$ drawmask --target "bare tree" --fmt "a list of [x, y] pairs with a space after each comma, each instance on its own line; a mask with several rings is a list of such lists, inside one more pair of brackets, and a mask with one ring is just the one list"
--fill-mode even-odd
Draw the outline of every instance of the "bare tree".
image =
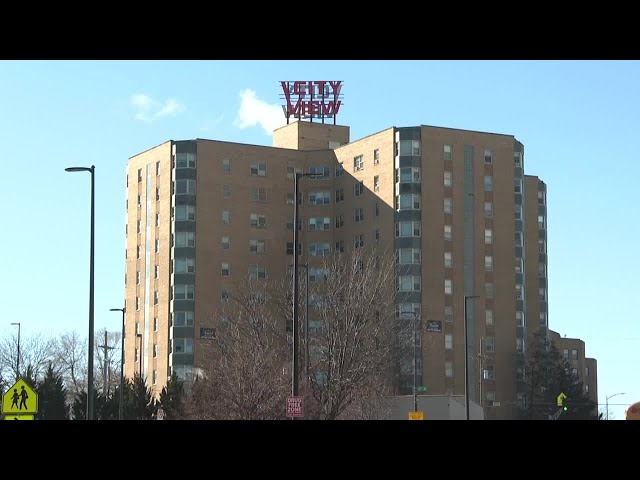
[[[119, 385], [120, 380], [119, 376], [120, 372], [121, 354], [121, 332], [107, 332], [105, 328], [95, 334], [95, 354], [96, 356], [94, 364], [96, 369], [96, 380], [100, 391], [108, 396], [110, 391], [115, 387]], [[105, 361], [105, 344], [106, 346], [106, 364]], [[105, 331], [106, 333], [106, 344], [105, 341]]]
[[22, 336], [20, 339], [20, 355], [19, 364], [20, 372], [17, 371], [18, 365], [18, 338], [17, 333], [13, 333], [9, 336], [4, 338], [0, 344], [0, 369], [2, 377], [10, 381], [18, 378], [18, 373], [23, 376], [29, 368], [34, 380], [39, 380], [43, 377], [54, 354], [54, 346], [55, 342], [51, 339], [41, 334], [37, 334], [29, 337]]
[[309, 327], [309, 368], [308, 387], [318, 407], [318, 419], [370, 418], [374, 415], [384, 417], [386, 399], [394, 392], [399, 362], [406, 354], [407, 342], [400, 341], [414, 328], [411, 322], [398, 322], [397, 315], [396, 267], [394, 257], [388, 253], [378, 254], [357, 249], [347, 254], [337, 254], [326, 258], [322, 270], [317, 270], [309, 277], [315, 281], [311, 289], [313, 302]]
[[[286, 398], [290, 387], [290, 377], [286, 375], [287, 342], [282, 320], [272, 308], [274, 292], [263, 282], [255, 280], [247, 280], [236, 288], [235, 292], [218, 315], [215, 337], [204, 349], [209, 349], [205, 356], [206, 360], [198, 367], [202, 374], [194, 383], [191, 394], [185, 402], [186, 418], [199, 419], [284, 419]], [[276, 289], [278, 296], [281, 289]]]
[[62, 376], [65, 388], [71, 401], [83, 391], [87, 391], [87, 340], [80, 337], [76, 331], [71, 331], [65, 333], [56, 340], [54, 358], [60, 374]]

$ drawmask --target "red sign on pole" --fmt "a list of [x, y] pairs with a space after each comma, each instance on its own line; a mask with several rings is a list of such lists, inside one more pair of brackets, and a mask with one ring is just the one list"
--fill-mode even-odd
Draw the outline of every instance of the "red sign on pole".
[[299, 396], [293, 397], [287, 397], [287, 417], [303, 417], [303, 398]]

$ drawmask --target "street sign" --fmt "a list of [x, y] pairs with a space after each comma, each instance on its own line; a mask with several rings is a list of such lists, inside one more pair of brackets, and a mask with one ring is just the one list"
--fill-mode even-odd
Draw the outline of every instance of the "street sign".
[[38, 394], [21, 378], [12, 386], [11, 386], [3, 396], [2, 407], [2, 414], [8, 414], [20, 415], [25, 414], [35, 414], [38, 410]]
[[6, 415], [5, 418], [5, 420], [34, 420], [34, 415]]
[[564, 401], [567, 397], [564, 393], [560, 393], [557, 397], [557, 406], [562, 408]]
[[302, 397], [298, 396], [291, 396], [287, 398], [287, 417], [303, 417], [303, 401]]
[[428, 332], [442, 333], [442, 321], [438, 320], [427, 320], [425, 324], [425, 331]]
[[418, 386], [417, 388], [417, 392], [425, 392], [427, 391], [427, 387], [425, 386]]
[[408, 419], [411, 420], [424, 420], [424, 412], [422, 411], [410, 411], [408, 415]]

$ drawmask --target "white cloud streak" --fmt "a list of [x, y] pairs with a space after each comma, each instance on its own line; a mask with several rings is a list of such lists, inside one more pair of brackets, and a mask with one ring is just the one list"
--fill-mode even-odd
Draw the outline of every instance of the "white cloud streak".
[[258, 125], [260, 125], [268, 135], [273, 135], [273, 130], [282, 126], [286, 123], [282, 108], [279, 104], [270, 104], [261, 100], [256, 97], [256, 92], [250, 89], [245, 89], [240, 92], [241, 104], [236, 118], [234, 121], [234, 125], [241, 129]]
[[174, 98], [169, 98], [163, 102], [160, 102], [145, 94], [134, 94], [131, 98], [131, 105], [136, 109], [135, 118], [138, 120], [148, 123], [161, 118], [170, 116], [174, 116], [185, 111], [186, 107]]

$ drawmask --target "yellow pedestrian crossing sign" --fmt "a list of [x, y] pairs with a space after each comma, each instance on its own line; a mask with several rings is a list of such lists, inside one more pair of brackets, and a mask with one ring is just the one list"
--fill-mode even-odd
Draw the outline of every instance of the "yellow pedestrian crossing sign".
[[34, 414], [38, 412], [38, 394], [21, 378], [12, 386], [11, 386], [3, 396], [2, 407], [2, 413], [6, 415], [11, 414], [15, 415]]
[[11, 414], [9, 415], [5, 415], [5, 420], [34, 420], [34, 415], [27, 415], [29, 414], [23, 415], [17, 415]]

